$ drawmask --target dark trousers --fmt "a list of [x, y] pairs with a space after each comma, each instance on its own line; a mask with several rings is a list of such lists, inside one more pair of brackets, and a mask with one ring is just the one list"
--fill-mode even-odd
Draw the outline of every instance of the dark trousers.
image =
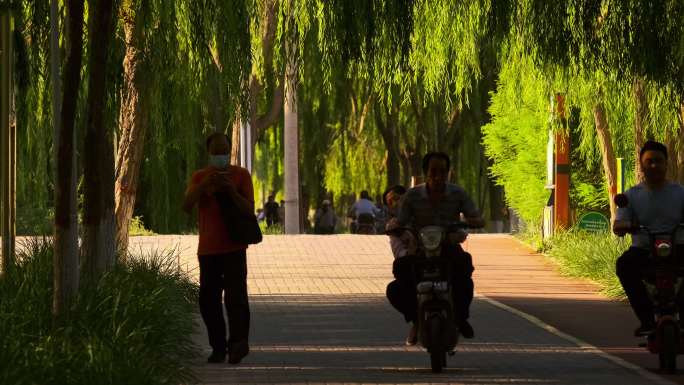
[[[650, 275], [654, 278], [653, 261], [649, 256], [650, 252], [639, 248], [631, 247], [616, 261], [616, 273], [621, 283], [635, 314], [642, 323], [654, 323], [654, 305], [650, 298], [643, 280]], [[679, 303], [680, 309], [684, 308], [684, 304], [680, 296]], [[681, 260], [684, 256], [680, 254], [677, 258]]]
[[[218, 255], [199, 255], [200, 277], [199, 302], [201, 315], [206, 326], [211, 347], [216, 351], [225, 351], [228, 343], [230, 344], [248, 339], [249, 332], [250, 316], [247, 287], [247, 275], [246, 250]], [[230, 338], [226, 342], [226, 329], [221, 301], [222, 294], [225, 294], [224, 300], [228, 321]]]
[[[417, 310], [418, 306], [417, 299], [416, 284], [411, 265], [410, 257], [404, 257], [394, 261], [393, 272], [396, 279], [388, 284], [386, 291], [386, 295], [392, 306], [402, 314], [407, 322], [414, 322], [417, 318]], [[473, 299], [474, 287], [472, 276], [474, 269], [472, 262], [472, 256], [463, 250], [459, 245], [456, 249], [451, 251], [453, 253], [452, 286], [452, 295], [456, 317], [460, 321], [465, 320], [469, 318], [469, 308]]]
[[315, 225], [314, 228], [314, 234], [334, 234], [334, 226], [323, 226]]

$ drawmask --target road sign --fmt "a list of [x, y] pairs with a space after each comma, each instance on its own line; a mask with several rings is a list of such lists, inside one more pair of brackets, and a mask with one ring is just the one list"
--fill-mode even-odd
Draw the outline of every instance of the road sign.
[[608, 218], [604, 215], [598, 212], [588, 212], [583, 214], [580, 218], [578, 222], [578, 227], [586, 231], [593, 232], [604, 232], [608, 231], [609, 227], [609, 222]]

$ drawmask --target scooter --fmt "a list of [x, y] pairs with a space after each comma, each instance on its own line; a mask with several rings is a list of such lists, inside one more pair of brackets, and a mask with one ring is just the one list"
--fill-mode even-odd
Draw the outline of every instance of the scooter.
[[357, 219], [353, 222], [352, 226], [353, 230], [353, 233], [358, 234], [369, 234], [371, 235], [376, 234], [375, 225], [375, 218], [370, 214], [364, 213], [359, 215]]
[[[655, 232], [644, 226], [634, 224], [631, 233], [643, 232], [649, 236], [651, 247], [650, 257], [654, 261], [653, 267], [645, 281], [649, 294], [654, 304], [654, 310], [656, 318], [656, 330], [647, 336], [647, 341], [639, 346], [647, 348], [651, 353], [659, 355], [660, 370], [669, 373], [677, 372], [677, 355], [684, 353], [684, 336], [680, 327], [681, 317], [679, 306], [682, 296], [681, 290], [684, 274], [683, 264], [677, 262], [677, 256], [684, 252], [684, 224], [679, 224], [673, 231]], [[614, 199], [617, 206], [621, 208], [627, 207], [629, 202], [627, 196], [623, 194], [617, 194]]]
[[418, 317], [417, 326], [419, 343], [429, 352], [432, 371], [439, 374], [446, 365], [447, 355], [454, 356], [454, 350], [458, 342], [459, 332], [454, 311], [451, 275], [453, 256], [449, 254], [449, 248], [448, 233], [465, 229], [466, 225], [462, 223], [457, 223], [446, 228], [438, 226], [429, 226], [422, 228], [419, 232], [419, 248], [413, 265], [413, 269], [416, 285], [418, 305]]

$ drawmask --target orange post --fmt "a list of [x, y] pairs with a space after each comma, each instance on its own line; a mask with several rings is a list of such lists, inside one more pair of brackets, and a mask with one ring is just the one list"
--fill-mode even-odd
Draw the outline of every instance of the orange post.
[[[555, 135], [555, 178], [554, 201], [554, 223], [556, 229], [566, 229], [570, 227], [570, 209], [569, 198], [570, 176], [570, 140], [568, 130], [563, 130], [567, 132], [557, 132]], [[555, 98], [557, 115], [563, 127], [567, 127], [566, 122], [564, 100], [564, 96], [556, 93]]]

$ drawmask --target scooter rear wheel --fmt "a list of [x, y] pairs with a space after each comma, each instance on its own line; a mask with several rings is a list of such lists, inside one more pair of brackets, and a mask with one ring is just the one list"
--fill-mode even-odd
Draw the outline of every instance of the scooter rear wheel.
[[667, 373], [675, 373], [677, 369], [677, 356], [679, 341], [675, 323], [670, 323], [663, 325], [662, 334], [662, 341], [663, 341], [659, 355], [660, 369]]

